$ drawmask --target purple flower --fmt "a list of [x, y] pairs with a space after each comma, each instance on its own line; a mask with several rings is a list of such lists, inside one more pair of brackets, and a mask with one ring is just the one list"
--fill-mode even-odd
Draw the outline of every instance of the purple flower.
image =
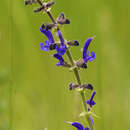
[[56, 46], [56, 50], [58, 54], [62, 56], [63, 55], [65, 54], [67, 48], [65, 44], [64, 43], [64, 39], [63, 38], [60, 30], [58, 30], [57, 35], [59, 36], [60, 42], [60, 46]]
[[64, 60], [62, 56], [58, 54], [54, 54], [53, 56], [60, 61], [55, 65], [60, 66], [64, 66]]
[[92, 40], [92, 38], [89, 38], [85, 43], [83, 49], [83, 59], [84, 63], [87, 63], [87, 61], [91, 62], [92, 61], [95, 59], [95, 53], [93, 52], [91, 52], [91, 56], [89, 56], [89, 53], [88, 48]]
[[46, 51], [52, 50], [55, 49], [56, 45], [54, 42], [55, 42], [52, 34], [48, 29], [48, 31], [44, 29], [41, 27], [40, 30], [48, 39], [48, 41], [45, 41], [45, 45], [43, 47], [43, 43], [40, 43], [41, 50]]
[[90, 130], [88, 127], [84, 128], [83, 125], [77, 122], [73, 122], [72, 125], [73, 126], [77, 128], [79, 130]]
[[93, 100], [94, 97], [96, 93], [96, 91], [93, 91], [92, 95], [90, 99], [91, 100], [87, 100], [86, 103], [90, 105], [90, 107], [91, 107], [96, 104]]
[[94, 126], [94, 122], [92, 117], [90, 117], [93, 127]]

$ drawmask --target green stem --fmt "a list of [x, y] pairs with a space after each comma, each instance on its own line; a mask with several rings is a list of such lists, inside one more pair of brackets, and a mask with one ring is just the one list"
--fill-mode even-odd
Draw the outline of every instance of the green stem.
[[[81, 91], [80, 94], [82, 98], [83, 108], [84, 108], [84, 112], [88, 112], [88, 111], [86, 103], [85, 95], [83, 91]], [[68, 57], [71, 63], [72, 67], [74, 67], [75, 66], [74, 61], [69, 50], [70, 49], [67, 49], [66, 54]], [[79, 85], [80, 86], [81, 86], [80, 75], [79, 77], [78, 69], [76, 68], [73, 70], [77, 81]], [[89, 115], [86, 115], [86, 118], [89, 124], [91, 130], [95, 130], [94, 129], [91, 119]]]
[[[73, 68], [75, 66], [75, 64], [73, 59], [69, 50], [69, 47], [66, 52], [66, 54], [68, 57]], [[77, 68], [74, 68], [74, 70], [73, 70], [76, 77], [77, 81], [80, 87], [81, 85], [81, 83], [79, 74]]]

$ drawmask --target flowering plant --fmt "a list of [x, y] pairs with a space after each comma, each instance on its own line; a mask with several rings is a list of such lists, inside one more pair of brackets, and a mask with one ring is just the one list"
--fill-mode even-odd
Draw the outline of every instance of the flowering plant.
[[[88, 124], [89, 125], [84, 128], [82, 124], [78, 122], [72, 122], [66, 121], [66, 123], [68, 123], [75, 127], [79, 130], [95, 130], [93, 118], [95, 115], [92, 111], [92, 107], [96, 104], [94, 100], [93, 99], [96, 93], [96, 91], [94, 91], [93, 90], [93, 86], [92, 85], [88, 83], [82, 84], [80, 79], [79, 72], [78, 72], [80, 68], [85, 69], [87, 69], [87, 63], [93, 61], [95, 58], [95, 53], [93, 52], [92, 51], [90, 56], [88, 49], [88, 48], [93, 39], [94, 38], [88, 38], [85, 43], [83, 47], [83, 52], [82, 56], [79, 60], [75, 62], [73, 58], [69, 49], [72, 46], [79, 46], [79, 42], [76, 40], [72, 40], [68, 41], [64, 39], [60, 29], [60, 25], [69, 24], [70, 24], [70, 20], [69, 19], [65, 17], [64, 13], [60, 13], [60, 14], [56, 20], [53, 17], [50, 11], [51, 7], [53, 6], [55, 2], [53, 1], [47, 2], [43, 2], [40, 0], [25, 0], [25, 5], [29, 5], [37, 3], [41, 6], [33, 11], [35, 12], [35, 13], [43, 11], [48, 15], [52, 22], [53, 23], [46, 24], [42, 24], [40, 28], [41, 33], [42, 33], [46, 36], [48, 40], [44, 43], [40, 43], [40, 47], [42, 51], [47, 51], [47, 52], [51, 51], [56, 50], [56, 53], [52, 56], [58, 60], [57, 66], [65, 67], [69, 68], [69, 70], [73, 71], [77, 81], [77, 83], [71, 83], [69, 84], [69, 88], [71, 91], [74, 90], [79, 92], [81, 96], [82, 100], [83, 108], [84, 108], [82, 113], [79, 115], [86, 117]], [[85, 91], [87, 91], [89, 90], [93, 91], [92, 94], [91, 98], [86, 100]], [[57, 31], [57, 35], [59, 39], [58, 43], [56, 40], [55, 42], [55, 40], [52, 33], [52, 29], [54, 29]], [[66, 54], [69, 60], [70, 61], [66, 61], [64, 58], [64, 55]]]

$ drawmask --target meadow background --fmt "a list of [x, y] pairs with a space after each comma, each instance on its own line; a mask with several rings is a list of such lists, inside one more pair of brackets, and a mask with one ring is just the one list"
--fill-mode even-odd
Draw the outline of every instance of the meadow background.
[[[74, 74], [63, 68], [56, 66], [57, 60], [53, 58], [48, 53], [40, 51], [40, 43], [47, 38], [38, 30], [43, 22], [48, 22], [49, 18], [44, 14], [40, 13], [34, 14], [33, 10], [35, 6], [24, 6], [24, 0], [1, 0], [0, 3], [0, 130], [44, 130], [44, 128], [48, 128], [48, 130], [76, 130], [69, 125], [64, 123], [64, 121], [79, 121], [86, 125], [78, 116], [82, 108], [79, 95], [73, 92], [69, 92], [68, 87], [69, 82], [75, 81]], [[71, 25], [65, 25], [62, 29], [65, 38], [79, 40], [80, 44], [80, 47], [75, 47], [71, 50], [74, 58], [78, 60], [81, 56], [81, 49], [86, 39], [96, 35], [96, 38], [88, 49], [96, 52], [96, 60], [93, 62], [88, 64], [88, 69], [80, 72], [82, 82], [88, 82], [93, 84], [97, 93], [95, 98], [97, 105], [94, 107], [95, 113], [101, 117], [95, 120], [95, 124], [96, 130], [130, 130], [130, 59], [130, 0], [55, 0], [56, 4], [52, 9], [52, 12], [56, 18], [60, 12], [65, 12], [66, 16], [71, 19]]]

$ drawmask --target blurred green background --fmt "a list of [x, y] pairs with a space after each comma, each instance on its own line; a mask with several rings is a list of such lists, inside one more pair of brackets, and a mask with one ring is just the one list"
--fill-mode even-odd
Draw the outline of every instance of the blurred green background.
[[[73, 92], [69, 92], [68, 87], [69, 82], [75, 81], [74, 74], [68, 71], [67, 69], [56, 66], [57, 60], [51, 57], [51, 53], [42, 52], [40, 49], [40, 43], [47, 38], [44, 35], [40, 33], [39, 29], [42, 23], [50, 21], [46, 14], [38, 13], [34, 15], [33, 10], [36, 6], [25, 6], [23, 0], [1, 0], [0, 7], [0, 130], [44, 130], [44, 128], [48, 128], [48, 130], [76, 130], [71, 126], [63, 122], [66, 121], [80, 121], [86, 126], [85, 122], [78, 116], [82, 108], [80, 101], [81, 100], [79, 95]], [[94, 120], [95, 124], [96, 130], [129, 130], [130, 128], [130, 85], [130, 44], [129, 40], [130, 32], [130, 1], [128, 0], [70, 0], [55, 0], [56, 4], [51, 10], [55, 18], [59, 15], [60, 12], [65, 12], [66, 16], [71, 19], [71, 25], [65, 25], [62, 31], [66, 39], [75, 40], [79, 40], [80, 44], [80, 47], [71, 49], [74, 58], [79, 59], [82, 53], [81, 49], [86, 39], [96, 35], [96, 38], [88, 49], [96, 52], [96, 60], [93, 62], [88, 64], [88, 69], [80, 72], [82, 82], [88, 82], [94, 85], [97, 92], [95, 99], [97, 104], [93, 109], [100, 118]]]

